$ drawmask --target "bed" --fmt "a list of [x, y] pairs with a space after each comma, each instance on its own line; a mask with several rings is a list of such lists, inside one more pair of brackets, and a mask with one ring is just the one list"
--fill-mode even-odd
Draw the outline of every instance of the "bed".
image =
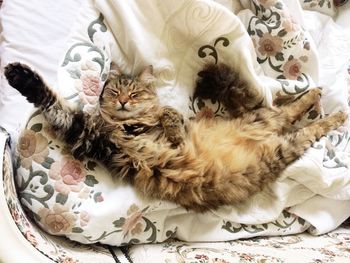
[[[3, 234], [0, 240], [0, 259], [6, 262], [20, 262], [25, 254], [29, 262], [294, 262], [345, 262], [349, 260], [349, 245], [350, 229], [346, 220], [350, 217], [349, 136], [347, 125], [331, 134], [313, 146], [306, 156], [290, 167], [272, 187], [277, 199], [265, 193], [258, 194], [246, 207], [234, 208], [228, 207], [204, 214], [191, 213], [170, 203], [141, 198], [131, 188], [111, 179], [103, 168], [91, 160], [78, 163], [68, 156], [62, 144], [48, 130], [41, 115], [8, 85], [2, 74], [0, 104], [1, 148], [3, 153], [0, 192], [2, 217], [0, 227]], [[93, 109], [112, 60], [128, 73], [136, 73], [145, 62], [153, 64], [158, 81], [156, 85], [162, 103], [178, 108], [188, 118], [204, 114], [219, 118], [225, 116], [225, 110], [219, 102], [199, 100], [192, 95], [196, 74], [206, 62], [225, 62], [240, 68], [243, 77], [264, 95], [267, 106], [288, 100], [313, 86], [321, 86], [323, 90], [323, 109], [326, 114], [338, 110], [348, 111], [350, 80], [350, 4], [345, 1], [284, 0], [200, 1], [94, 1], [26, 1], [15, 0], [3, 2], [1, 12], [1, 73], [6, 63], [20, 61], [30, 65], [43, 75], [48, 83], [70, 100], [79, 103], [87, 112]], [[73, 167], [77, 172], [69, 185], [66, 175], [62, 175], [63, 167]], [[35, 143], [34, 151], [30, 155], [22, 142]], [[307, 118], [312, 119], [319, 117], [311, 109]], [[122, 200], [117, 206], [115, 200]]]

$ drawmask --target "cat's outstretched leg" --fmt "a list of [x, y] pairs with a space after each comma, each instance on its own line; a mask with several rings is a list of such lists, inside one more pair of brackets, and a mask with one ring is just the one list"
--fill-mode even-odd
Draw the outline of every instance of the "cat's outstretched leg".
[[160, 117], [160, 122], [164, 129], [165, 136], [172, 145], [172, 146], [176, 147], [181, 144], [182, 144], [184, 139], [185, 133], [185, 123], [183, 117], [178, 111], [173, 108], [169, 107], [163, 107], [161, 116]]
[[50, 106], [53, 102], [53, 95], [51, 90], [47, 86], [39, 75], [35, 72], [27, 65], [16, 62], [6, 65], [4, 73], [7, 80], [10, 85], [21, 93], [28, 101], [32, 103], [37, 107], [46, 107]]
[[61, 98], [45, 83], [40, 75], [32, 70], [29, 66], [17, 62], [6, 65], [4, 72], [9, 84], [23, 95], [31, 103], [32, 103], [42, 111], [48, 122], [52, 125], [55, 130], [60, 130], [61, 132], [65, 132], [73, 125], [74, 110], [67, 104], [65, 100]]
[[271, 137], [267, 144], [266, 150], [268, 149], [263, 156], [262, 161], [268, 168], [265, 172], [267, 177], [276, 177], [290, 164], [302, 156], [306, 150], [310, 148], [312, 144], [330, 131], [340, 127], [347, 119], [347, 114], [343, 112], [336, 112], [322, 119], [320, 119], [297, 131], [280, 136]]
[[321, 104], [320, 100], [322, 91], [320, 88], [312, 88], [307, 91], [294, 101], [286, 105], [280, 107], [280, 108], [283, 112], [283, 113], [290, 122], [294, 122], [301, 119], [311, 108], [315, 107], [315, 108], [320, 114], [321, 108]]
[[319, 88], [315, 88], [308, 91], [300, 96], [294, 101], [286, 105], [279, 107], [270, 107], [272, 108], [263, 107], [253, 111], [249, 112], [243, 114], [241, 120], [242, 124], [249, 125], [247, 129], [254, 130], [263, 130], [267, 132], [272, 132], [276, 134], [283, 134], [287, 132], [293, 132], [296, 128], [292, 125], [298, 120], [300, 120], [303, 115], [313, 107], [317, 108], [320, 112], [320, 103], [321, 91]]
[[117, 151], [117, 146], [109, 140], [107, 133], [103, 133], [100, 128], [103, 123], [100, 119], [95, 119], [90, 115], [85, 113], [80, 110], [76, 110], [57, 94], [43, 81], [42, 77], [25, 64], [17, 63], [8, 64], [5, 68], [5, 75], [10, 85], [17, 90], [32, 103], [41, 110], [47, 121], [54, 130], [56, 134], [72, 147], [71, 152], [76, 159], [81, 159], [85, 156], [91, 157], [95, 159], [102, 160], [106, 159], [113, 152]]
[[232, 117], [237, 117], [248, 111], [261, 107], [264, 99], [260, 93], [245, 81], [237, 70], [225, 64], [221, 63], [222, 64], [207, 64], [202, 71], [198, 72], [199, 77], [197, 81], [194, 96], [206, 99], [213, 99], [221, 101], [227, 109]]

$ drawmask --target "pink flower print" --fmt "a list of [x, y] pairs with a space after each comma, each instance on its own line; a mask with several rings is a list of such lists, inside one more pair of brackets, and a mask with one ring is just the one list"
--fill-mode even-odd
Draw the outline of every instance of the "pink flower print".
[[82, 81], [83, 91], [86, 96], [99, 96], [99, 92], [100, 80], [99, 78], [95, 76], [83, 75], [81, 78]]
[[10, 208], [11, 215], [17, 225], [18, 224], [21, 222], [21, 218], [19, 212], [18, 213], [17, 209], [13, 208]]
[[90, 216], [86, 211], [82, 211], [80, 214], [80, 225], [83, 227], [87, 226], [87, 224], [88, 224], [90, 220]]
[[102, 91], [102, 86], [99, 75], [92, 72], [86, 71], [88, 72], [82, 72], [80, 79], [76, 80], [75, 84], [75, 88], [77, 89], [79, 96], [83, 104], [88, 105], [94, 105], [98, 103], [99, 98], [100, 94]]
[[81, 162], [75, 160], [68, 157], [63, 157], [61, 161], [57, 161], [52, 164], [49, 173], [49, 178], [56, 180], [54, 186], [56, 191], [64, 195], [68, 195], [71, 191], [75, 192], [79, 192], [83, 187], [83, 183], [86, 177], [86, 172], [84, 167]]
[[296, 80], [301, 74], [302, 63], [297, 59], [293, 58], [289, 60], [288, 60], [284, 66], [283, 67], [283, 74], [287, 79]]
[[283, 48], [283, 41], [280, 37], [276, 36], [273, 36], [269, 33], [264, 33], [262, 37], [259, 40], [259, 46], [258, 50], [262, 56], [276, 56], [276, 54], [281, 52]]
[[70, 233], [75, 224], [77, 217], [72, 211], [69, 211], [69, 208], [57, 203], [55, 204], [54, 204], [52, 209], [42, 208], [38, 211], [38, 214], [40, 218], [40, 221], [46, 230], [47, 229], [50, 233], [57, 234], [61, 234]]
[[85, 180], [86, 174], [85, 170], [81, 163], [80, 162], [76, 160], [69, 159], [64, 161], [61, 167], [61, 175], [64, 183], [68, 184], [69, 185], [75, 185]]
[[70, 257], [66, 257], [64, 258], [60, 258], [58, 262], [61, 263], [77, 263], [78, 261]]
[[55, 191], [60, 193], [64, 195], [69, 195], [70, 191], [71, 191], [69, 186], [68, 186], [62, 182], [60, 181], [56, 181], [54, 185]]
[[35, 247], [37, 247], [38, 243], [35, 236], [29, 231], [26, 231], [24, 235], [27, 240]]
[[81, 162], [77, 160], [71, 159], [68, 157], [63, 157], [63, 159], [52, 164], [49, 174], [50, 178], [57, 180], [61, 180], [67, 185], [76, 185], [85, 180], [86, 176], [86, 172], [84, 167]]
[[143, 216], [143, 214], [139, 209], [137, 205], [134, 204], [128, 209], [127, 214], [130, 217], [127, 217], [122, 227], [123, 233], [125, 235], [127, 235], [130, 231], [132, 235], [138, 234], [142, 232], [142, 223], [140, 222]]
[[295, 20], [292, 16], [289, 11], [285, 10], [284, 9], [283, 14], [284, 22], [283, 20], [282, 25], [286, 32], [294, 32], [299, 30], [300, 28], [299, 24]]
[[203, 254], [197, 254], [196, 256], [195, 254], [195, 259], [200, 259], [209, 260], [209, 257], [207, 255]]
[[48, 157], [49, 151], [48, 146], [48, 142], [47, 138], [40, 133], [35, 132], [32, 130], [24, 130], [19, 139], [19, 143], [17, 145], [17, 150], [20, 156], [21, 165], [28, 170], [31, 165], [33, 161], [40, 163], [44, 162], [45, 158]]

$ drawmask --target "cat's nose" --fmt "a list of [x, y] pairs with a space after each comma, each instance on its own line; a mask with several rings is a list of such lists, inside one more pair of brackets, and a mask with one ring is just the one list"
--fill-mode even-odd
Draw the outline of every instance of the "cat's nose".
[[128, 104], [128, 98], [124, 97], [120, 97], [119, 100], [120, 105], [123, 107], [124, 107], [127, 102]]

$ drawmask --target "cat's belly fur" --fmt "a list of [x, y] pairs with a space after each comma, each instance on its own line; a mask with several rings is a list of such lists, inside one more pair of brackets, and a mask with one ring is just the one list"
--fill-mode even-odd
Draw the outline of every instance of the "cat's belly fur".
[[[250, 165], [258, 162], [257, 153], [259, 142], [255, 141], [255, 142], [245, 136], [244, 132], [237, 130], [236, 123], [218, 120], [214, 122], [208, 121], [203, 121], [192, 123], [189, 128], [188, 139], [187, 143], [196, 149], [197, 158], [202, 159], [203, 163], [208, 163], [207, 169], [215, 171], [221, 170], [224, 174], [226, 172], [230, 173], [241, 172], [247, 169]], [[210, 166], [216, 166], [211, 168]]]

